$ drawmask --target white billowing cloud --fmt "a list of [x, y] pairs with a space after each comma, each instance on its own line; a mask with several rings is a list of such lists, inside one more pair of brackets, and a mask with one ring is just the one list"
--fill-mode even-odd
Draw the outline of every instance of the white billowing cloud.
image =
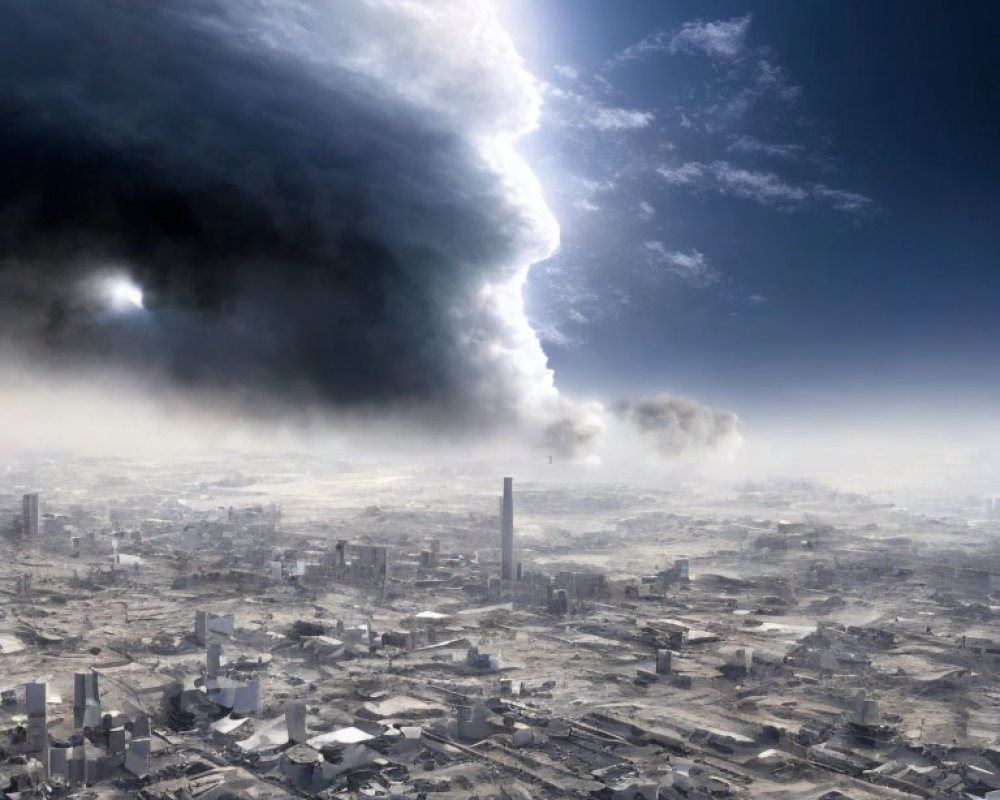
[[705, 288], [719, 282], [723, 276], [709, 261], [703, 253], [693, 248], [687, 251], [670, 250], [659, 240], [648, 240], [643, 245], [647, 259], [654, 265], [668, 270], [689, 285], [698, 288]]
[[437, 112], [459, 129], [489, 138], [522, 134], [537, 127], [541, 98], [508, 33], [499, 22], [494, 4], [488, 0], [436, 0], [432, 3], [415, 0], [349, 0], [337, 3], [334, 14], [327, 3], [285, 2], [231, 5], [217, 24], [229, 24], [247, 38], [249, 47], [259, 45], [313, 61], [321, 78], [326, 66], [345, 68], [372, 81], [380, 90], [396, 92], [420, 107]]
[[655, 115], [648, 111], [607, 106], [596, 99], [586, 94], [549, 85], [545, 87], [545, 95], [548, 101], [546, 112], [552, 116], [554, 121], [566, 127], [589, 129], [603, 132], [632, 130], [646, 128], [655, 120]]
[[555, 72], [562, 77], [568, 80], [574, 81], [579, 79], [579, 71], [575, 66], [568, 64], [561, 64], [554, 67]]
[[689, 162], [672, 166], [661, 165], [656, 171], [670, 186], [680, 186], [750, 200], [759, 204], [786, 211], [796, 210], [812, 203], [821, 203], [841, 212], [860, 212], [869, 210], [873, 205], [871, 199], [861, 194], [830, 188], [821, 184], [801, 185], [788, 182], [773, 172], [744, 168], [723, 160], [707, 163]]
[[[531, 264], [552, 255], [559, 242], [559, 226], [544, 200], [539, 181], [516, 149], [517, 139], [538, 127], [543, 100], [535, 78], [529, 73], [490, 0], [351, 0], [338, 3], [333, 15], [324, 3], [255, 3], [251, 7], [260, 20], [255, 32], [269, 49], [289, 50], [316, 63], [316, 74], [322, 81], [325, 67], [334, 66], [354, 72], [378, 92], [398, 94], [410, 104], [438, 117], [444, 127], [466, 138], [494, 170], [505, 202], [520, 210], [522, 246], [519, 263], [509, 265], [509, 281], [484, 284], [476, 309], [450, 309], [456, 319], [468, 317], [468, 336], [461, 341], [491, 362], [482, 374], [491, 374], [498, 385], [508, 387], [510, 409], [497, 408], [497, 416], [513, 411], [525, 424], [545, 426], [553, 413], [563, 414], [568, 401], [558, 393], [543, 349], [526, 316], [522, 292]], [[237, 28], [246, 28], [246, 6], [230, 11], [239, 17]], [[483, 402], [496, 402], [488, 393]], [[331, 80], [341, 80], [336, 71]]]

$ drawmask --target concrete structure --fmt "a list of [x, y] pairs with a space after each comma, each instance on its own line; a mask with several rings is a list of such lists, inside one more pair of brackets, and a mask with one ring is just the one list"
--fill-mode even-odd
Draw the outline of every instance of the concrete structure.
[[22, 536], [26, 539], [34, 540], [38, 538], [39, 526], [39, 516], [38, 505], [39, 497], [38, 493], [28, 493], [23, 495], [21, 520], [22, 526]]
[[514, 538], [513, 515], [512, 477], [504, 477], [502, 506], [501, 511], [501, 580], [510, 581], [514, 580]]
[[30, 683], [25, 686], [26, 705], [28, 720], [27, 730], [28, 734], [28, 746], [31, 752], [41, 752], [46, 749], [48, 742], [46, 719], [47, 683]]
[[456, 733], [459, 741], [479, 741], [504, 730], [503, 726], [493, 721], [495, 715], [490, 712], [483, 703], [476, 703], [470, 706], [462, 706], [457, 709], [456, 722]]
[[656, 674], [669, 674], [671, 670], [671, 666], [672, 656], [671, 651], [664, 649], [658, 649], [656, 657]]
[[121, 726], [109, 728], [107, 735], [107, 748], [109, 753], [125, 753], [127, 739], [125, 727]]
[[221, 661], [222, 647], [220, 643], [214, 642], [208, 645], [207, 652], [207, 677], [213, 679], [218, 677], [221, 665]]
[[299, 701], [285, 703], [285, 718], [289, 741], [296, 744], [305, 742], [308, 737], [306, 730], [306, 703]]
[[566, 589], [557, 589], [548, 586], [547, 603], [547, 610], [549, 614], [563, 615], [567, 614], [569, 609], [568, 595]]
[[499, 668], [499, 659], [495, 654], [480, 653], [478, 647], [474, 646], [468, 649], [466, 656], [466, 666], [476, 670], [495, 670]]
[[86, 727], [96, 727], [100, 725], [102, 720], [98, 676], [97, 672], [76, 673], [74, 677], [74, 723], [77, 728]]
[[735, 678], [743, 678], [751, 672], [754, 658], [754, 652], [753, 648], [745, 647], [738, 647], [729, 650], [726, 655], [726, 662], [722, 669], [723, 673], [728, 677]]
[[854, 705], [852, 711], [851, 721], [856, 725], [866, 727], [871, 727], [881, 725], [881, 720], [880, 708], [877, 701], [872, 699], [867, 698], [865, 690], [859, 690], [855, 697]]
[[587, 599], [597, 599], [606, 596], [607, 592], [606, 580], [603, 573], [593, 572], [560, 571], [555, 577], [555, 587], [566, 591], [569, 597], [580, 600]]
[[375, 584], [383, 584], [387, 576], [388, 568], [388, 550], [387, 546], [367, 545], [357, 545], [352, 549], [356, 554], [355, 562], [357, 573], [356, 578], [360, 583]]
[[232, 708], [232, 713], [243, 715], [260, 712], [262, 706], [261, 689], [259, 680], [254, 680], [248, 684], [237, 688], [235, 692]]
[[51, 777], [58, 776], [68, 780], [69, 759], [72, 753], [72, 747], [67, 743], [58, 743], [49, 747], [48, 752], [48, 775]]
[[195, 637], [199, 644], [203, 645], [207, 644], [209, 633], [215, 633], [226, 636], [233, 635], [235, 628], [235, 615], [231, 613], [227, 614], [220, 614], [196, 609], [195, 616]]
[[323, 553], [321, 564], [324, 570], [329, 570], [334, 580], [340, 581], [356, 585], [382, 587], [387, 579], [389, 554], [387, 545], [350, 544], [345, 540], [338, 540], [332, 552]]
[[144, 715], [136, 719], [132, 732], [132, 737], [128, 744], [124, 767], [134, 775], [141, 778], [149, 774], [149, 768], [151, 748], [151, 742], [149, 718]]

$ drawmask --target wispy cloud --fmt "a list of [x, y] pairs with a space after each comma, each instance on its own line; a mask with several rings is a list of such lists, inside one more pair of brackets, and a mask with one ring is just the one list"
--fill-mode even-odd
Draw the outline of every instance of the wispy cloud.
[[569, 334], [555, 322], [545, 319], [532, 319], [532, 327], [541, 342], [547, 345], [552, 345], [564, 349], [575, 349], [584, 343], [583, 339]]
[[688, 251], [670, 250], [660, 241], [652, 240], [644, 242], [644, 252], [648, 261], [658, 267], [664, 267], [689, 285], [698, 288], [706, 288], [719, 282], [722, 277], [722, 273], [712, 266], [704, 254], [698, 250], [693, 248]]
[[734, 18], [722, 21], [706, 22], [700, 20], [684, 23], [679, 31], [674, 34], [670, 40], [670, 52], [678, 53], [704, 54], [712, 57], [728, 59], [735, 58], [741, 54], [745, 46], [746, 35], [751, 23], [751, 17], [749, 14], [741, 18]]
[[689, 162], [676, 166], [661, 166], [657, 168], [658, 174], [671, 185], [683, 186], [700, 184], [706, 173], [706, 166], [698, 162]]
[[653, 205], [646, 201], [641, 201], [639, 204], [639, 218], [645, 221], [651, 220], [655, 215], [655, 209]]
[[609, 66], [643, 59], [655, 53], [666, 52], [673, 54], [699, 54], [722, 59], [734, 59], [744, 51], [746, 36], [751, 20], [751, 15], [745, 17], [709, 22], [698, 20], [685, 23], [679, 28], [658, 30], [650, 34], [621, 52], [611, 59]]
[[842, 211], [864, 211], [872, 208], [874, 202], [863, 194], [830, 188], [820, 184], [813, 186], [813, 191], [816, 196], [828, 201], [832, 207]]
[[583, 128], [606, 132], [640, 129], [648, 126], [655, 120], [655, 115], [649, 111], [608, 106], [593, 97], [578, 91], [571, 90], [550, 85], [544, 87], [544, 95], [547, 101], [546, 112], [557, 122], [568, 127]]
[[614, 280], [601, 270], [601, 257], [586, 248], [566, 242], [553, 257], [532, 267], [533, 294], [536, 302], [532, 304], [531, 323], [543, 342], [565, 348], [574, 348], [585, 342], [589, 328], [604, 321], [617, 318], [631, 302], [628, 288]]
[[760, 155], [773, 158], [791, 161], [797, 160], [804, 156], [806, 148], [802, 145], [789, 143], [777, 143], [765, 142], [749, 135], [737, 135], [726, 148], [727, 152], [755, 155]]
[[721, 193], [752, 200], [761, 204], [779, 207], [794, 207], [809, 198], [809, 192], [804, 188], [785, 182], [775, 173], [750, 170], [736, 167], [726, 161], [716, 161], [710, 167], [716, 182], [717, 188]]
[[754, 84], [760, 93], [771, 92], [784, 101], [791, 102], [798, 100], [801, 95], [801, 87], [791, 84], [786, 72], [782, 67], [765, 58], [761, 57], [757, 59], [754, 69]]
[[727, 161], [719, 160], [708, 164], [700, 162], [689, 162], [673, 166], [659, 166], [656, 171], [668, 184], [750, 200], [759, 204], [785, 211], [796, 210], [814, 202], [821, 202], [841, 212], [863, 212], [871, 209], [874, 205], [871, 199], [862, 194], [831, 188], [821, 184], [797, 184], [786, 181], [774, 172], [749, 169], [735, 165]]
[[654, 120], [654, 115], [650, 112], [618, 108], [599, 107], [595, 109], [594, 115], [590, 117], [588, 126], [604, 131], [643, 128], [649, 125]]
[[765, 103], [775, 104], [779, 107], [793, 106], [801, 96], [801, 87], [791, 83], [784, 69], [763, 57], [747, 57], [740, 60], [712, 86], [708, 88], [706, 101], [698, 107], [688, 109], [692, 127], [699, 127], [708, 132], [722, 132], [737, 125], [749, 117], [752, 111]]
[[714, 21], [695, 20], [674, 28], [655, 31], [611, 58], [605, 65], [606, 71], [630, 62], [642, 61], [657, 54], [698, 56], [707, 57], [720, 66], [716, 79], [702, 90], [702, 101], [693, 106], [688, 101], [682, 113], [682, 126], [714, 132], [727, 128], [747, 116], [756, 106], [767, 100], [783, 104], [794, 104], [801, 95], [801, 87], [793, 84], [785, 71], [775, 60], [769, 47], [750, 47], [746, 41], [753, 17], [746, 16]]
[[600, 211], [602, 207], [598, 197], [613, 192], [617, 187], [615, 182], [611, 180], [596, 180], [581, 176], [575, 176], [572, 181], [573, 188], [573, 206], [576, 210], [586, 213], [592, 213]]

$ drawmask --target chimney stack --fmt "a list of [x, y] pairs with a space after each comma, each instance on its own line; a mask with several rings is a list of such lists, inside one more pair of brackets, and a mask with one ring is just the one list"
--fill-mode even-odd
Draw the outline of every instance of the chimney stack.
[[501, 579], [506, 582], [514, 580], [514, 539], [513, 516], [512, 477], [505, 477], [504, 482], [501, 521]]

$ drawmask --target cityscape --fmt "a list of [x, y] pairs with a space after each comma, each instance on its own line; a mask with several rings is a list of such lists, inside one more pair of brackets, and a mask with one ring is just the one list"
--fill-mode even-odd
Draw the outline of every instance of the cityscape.
[[2, 713], [9, 792], [58, 796], [90, 787], [102, 797], [347, 797], [870, 798], [983, 796], [1000, 785], [996, 596], [1000, 591], [994, 498], [969, 499], [937, 518], [802, 481], [710, 488], [694, 483], [656, 488], [504, 477], [322, 463], [319, 459], [257, 457], [235, 473], [221, 460], [153, 465], [120, 460], [39, 460], [8, 470], [7, 482], [39, 490], [3, 498], [8, 515], [4, 563], [8, 586], [0, 637], [5, 667]]
[[983, 0], [151, 0], [2, 0], [0, 21], [0, 800], [1000, 800], [1000, 201], [1000, 3]]

